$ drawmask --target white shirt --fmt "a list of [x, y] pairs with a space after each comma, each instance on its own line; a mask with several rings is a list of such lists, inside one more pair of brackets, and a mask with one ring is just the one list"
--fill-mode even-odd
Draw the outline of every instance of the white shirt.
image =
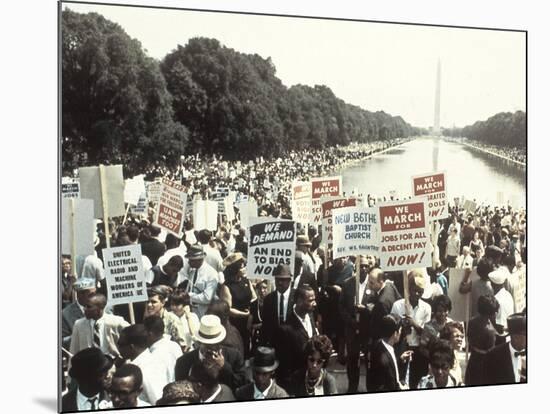
[[162, 256], [158, 259], [157, 264], [159, 266], [162, 268], [169, 260], [172, 256], [179, 255], [183, 260], [187, 251], [187, 250], [184, 243], [182, 242], [178, 247], [166, 250]]
[[218, 384], [218, 386], [216, 390], [210, 397], [203, 401], [203, 403], [209, 403], [213, 401], [218, 395], [221, 391], [221, 385]]
[[136, 365], [141, 369], [143, 376], [143, 391], [138, 397], [151, 404], [156, 404], [156, 401], [162, 397], [162, 391], [164, 386], [168, 383], [166, 380], [166, 374], [160, 361], [152, 355], [149, 349], [145, 349], [141, 354], [131, 361], [132, 364]]
[[[137, 407], [149, 407], [152, 405], [144, 401], [139, 398], [137, 398]], [[114, 407], [111, 401], [108, 401], [103, 407], [102, 405], [102, 409], [109, 409], [114, 408]]]
[[302, 269], [301, 267], [300, 272], [297, 276], [295, 276], [293, 283], [293, 288], [296, 289], [298, 288], [298, 285], [300, 281], [302, 273]]
[[195, 336], [198, 331], [200, 327], [200, 322], [198, 317], [195, 313], [191, 312], [189, 314], [189, 321], [185, 314], [179, 317], [182, 323], [183, 329], [183, 336], [186, 344], [190, 347], [192, 347], [196, 341], [196, 336]]
[[295, 304], [294, 307], [293, 311], [296, 316], [306, 331], [308, 338], [311, 338], [315, 333], [310, 320], [309, 314], [306, 313], [305, 317], [303, 318], [302, 318], [296, 313], [295, 308]]
[[175, 367], [177, 359], [183, 354], [180, 346], [175, 342], [170, 339], [170, 336], [165, 334], [163, 337], [149, 347], [151, 354], [159, 361], [163, 364], [166, 375], [166, 381], [167, 383], [175, 381]]
[[177, 286], [185, 280], [189, 280], [188, 291], [191, 301], [192, 309], [200, 319], [206, 312], [208, 306], [214, 297], [218, 283], [218, 274], [206, 261], [198, 268], [196, 282], [193, 286], [193, 280], [196, 269], [190, 267], [188, 262], [186, 261], [183, 268], [178, 274]]
[[386, 341], [382, 339], [382, 343], [386, 349], [390, 354], [393, 362], [394, 364], [396, 379], [398, 382], [399, 380], [399, 375], [395, 353], [393, 346], [389, 345]]
[[457, 260], [457, 268], [462, 269], [472, 269], [473, 265], [473, 257], [469, 254], [465, 256], [463, 255], [459, 256]]
[[[427, 303], [422, 300], [418, 300], [418, 305], [414, 308], [409, 313], [414, 321], [421, 327], [431, 320], [431, 306]], [[391, 313], [402, 318], [406, 315], [405, 303], [405, 299], [400, 299], [393, 303]], [[406, 338], [409, 346], [420, 346], [420, 336], [413, 327], [410, 334]]]
[[520, 356], [515, 356], [515, 352], [518, 352], [518, 350], [514, 349], [509, 341], [508, 346], [509, 346], [513, 370], [515, 377], [515, 381], [516, 383], [520, 382], [520, 374], [519, 369], [520, 371]]
[[272, 380], [271, 378], [269, 386], [262, 392], [257, 388], [255, 382], [254, 385], [254, 397], [252, 397], [256, 400], [261, 400], [266, 399], [267, 396], [269, 391], [273, 384], [273, 378]]
[[[285, 322], [287, 321], [286, 320], [288, 305], [290, 293], [291, 288], [288, 288], [282, 295], [284, 299], [283, 308], [283, 317]], [[280, 306], [280, 301], [281, 293], [277, 291], [277, 316], [278, 318], [281, 313]]]
[[501, 288], [495, 297], [500, 306], [496, 316], [496, 323], [507, 329], [507, 318], [514, 313], [514, 303], [512, 295], [505, 289]]
[[223, 264], [223, 260], [220, 253], [217, 249], [212, 247], [208, 244], [204, 244], [206, 245], [202, 245], [205, 253], [206, 253], [205, 261], [213, 268], [218, 272], [222, 272], [224, 268]]
[[359, 299], [361, 302], [364, 296], [367, 286], [368, 282], [368, 276], [364, 281], [363, 283], [360, 283], [359, 288]]
[[302, 268], [306, 271], [314, 275], [316, 274], [316, 271], [314, 262], [312, 258], [309, 254], [304, 252], [303, 255], [303, 263]]
[[99, 393], [92, 397], [87, 397], [82, 394], [78, 388], [77, 387], [77, 391], [76, 398], [78, 411], [88, 410], [92, 410], [92, 403], [88, 400], [95, 398], [94, 404], [95, 406], [95, 410], [98, 410], [99, 405], [100, 401], [99, 397], [100, 395]]
[[459, 256], [460, 254], [460, 240], [458, 236], [455, 236], [451, 235], [447, 240], [446, 255], [449, 256]]

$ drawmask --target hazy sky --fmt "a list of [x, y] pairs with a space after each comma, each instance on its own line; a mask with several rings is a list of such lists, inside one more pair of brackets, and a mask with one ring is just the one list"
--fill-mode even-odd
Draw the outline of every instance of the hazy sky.
[[520, 32], [418, 26], [378, 23], [261, 16], [130, 7], [64, 4], [71, 9], [80, 12], [95, 11], [120, 24], [130, 36], [139, 40], [150, 56], [161, 59], [179, 44], [185, 45], [189, 38], [198, 36], [216, 38], [224, 45], [244, 53], [256, 53], [265, 58], [270, 56], [277, 69], [277, 75], [286, 86], [324, 84], [331, 88], [335, 95], [347, 102], [371, 111], [382, 110], [393, 115], [399, 115], [412, 125], [426, 127], [433, 124], [437, 59], [441, 59], [442, 69], [441, 102], [441, 125], [446, 127], [467, 125], [504, 111], [525, 110], [526, 62], [525, 34]]

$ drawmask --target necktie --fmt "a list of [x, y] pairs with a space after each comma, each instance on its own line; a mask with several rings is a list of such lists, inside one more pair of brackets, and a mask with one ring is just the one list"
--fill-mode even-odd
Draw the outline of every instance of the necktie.
[[280, 295], [279, 308], [279, 320], [280, 324], [284, 323], [285, 320], [284, 315], [284, 297], [282, 294], [278, 294]]
[[96, 410], [97, 409], [96, 404], [97, 397], [92, 397], [94, 398], [89, 398], [88, 401], [90, 402], [91, 408], [89, 409], [94, 410]]
[[524, 350], [520, 351], [518, 351], [514, 352], [515, 357], [524, 356], [526, 355], [526, 351]]
[[194, 288], [198, 274], [198, 268], [196, 268], [194, 273], [193, 280], [193, 284], [192, 289], [194, 289]]
[[100, 342], [99, 329], [99, 325], [98, 321], [95, 321], [93, 331], [93, 343], [94, 347], [99, 348], [100, 348]]

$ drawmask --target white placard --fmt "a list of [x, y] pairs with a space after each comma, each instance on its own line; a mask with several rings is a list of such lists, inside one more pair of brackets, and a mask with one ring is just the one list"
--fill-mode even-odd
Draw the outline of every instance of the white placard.
[[[122, 170], [122, 165], [115, 165], [113, 166], [104, 166], [104, 181], [106, 188], [104, 191], [107, 197], [108, 213], [108, 217], [115, 217], [124, 216], [125, 212], [124, 199], [124, 182]], [[92, 167], [83, 167], [79, 168], [79, 175], [81, 198], [86, 199], [90, 199], [94, 201], [94, 212], [95, 218], [104, 219], [104, 214], [100, 175], [98, 166]]]
[[347, 256], [368, 255], [378, 256], [379, 245], [378, 228], [378, 210], [374, 207], [345, 207], [332, 210], [333, 236], [333, 257], [336, 258]]
[[93, 200], [85, 199], [62, 199], [61, 229], [62, 243], [61, 250], [62, 254], [71, 255], [71, 251], [73, 238], [73, 228], [71, 216], [71, 203], [74, 203], [74, 228], [76, 255], [88, 256], [94, 253], [95, 222], [94, 219], [94, 204]]

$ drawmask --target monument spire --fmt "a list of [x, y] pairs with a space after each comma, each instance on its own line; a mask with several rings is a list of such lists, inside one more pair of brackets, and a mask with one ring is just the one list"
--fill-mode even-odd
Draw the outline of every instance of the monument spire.
[[441, 133], [440, 130], [440, 105], [441, 83], [441, 64], [440, 59], [438, 59], [437, 70], [436, 80], [435, 101], [434, 115], [433, 134], [438, 137]]

